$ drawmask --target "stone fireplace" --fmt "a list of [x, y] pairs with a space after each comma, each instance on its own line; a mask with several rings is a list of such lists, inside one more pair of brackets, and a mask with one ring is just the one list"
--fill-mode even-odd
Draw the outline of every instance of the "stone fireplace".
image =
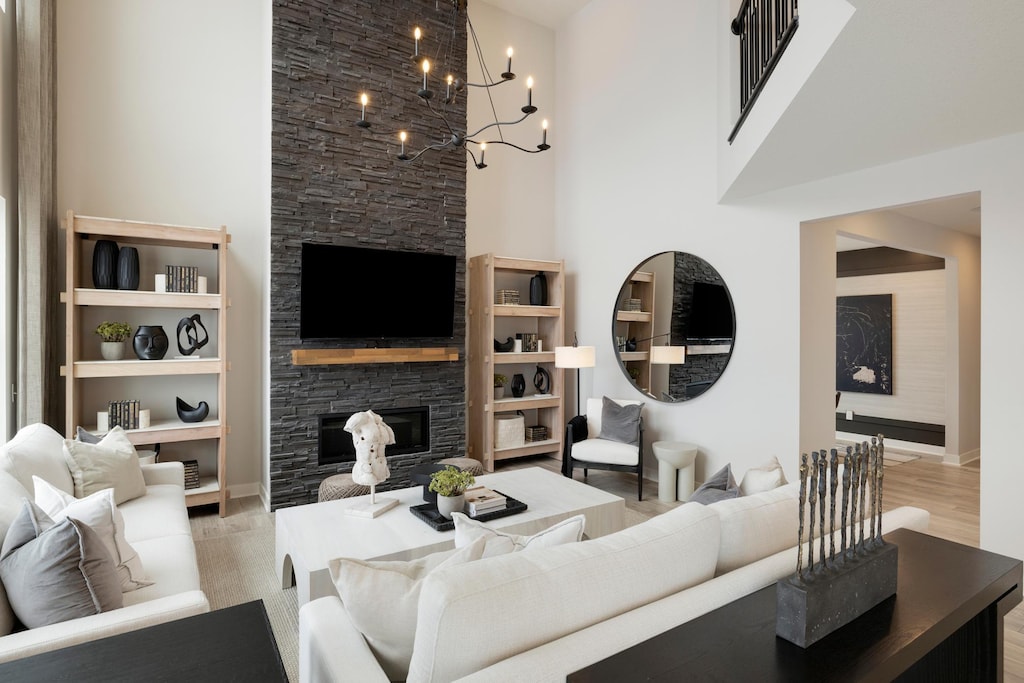
[[[310, 0], [273, 0], [272, 67], [272, 184], [270, 270], [270, 500], [272, 509], [315, 502], [320, 481], [332, 474], [351, 471], [352, 462], [320, 462], [320, 416], [370, 410], [379, 413], [425, 407], [430, 411], [426, 450], [404, 453], [387, 448], [391, 476], [377, 490], [408, 486], [410, 470], [417, 464], [466, 454], [465, 349], [465, 256], [466, 154], [452, 151], [428, 155], [409, 165], [395, 161], [394, 141], [377, 134], [396, 121], [410, 121], [412, 136], [427, 135], [416, 127], [426, 120], [406, 49], [409, 27], [421, 25], [428, 36], [443, 36], [450, 6], [426, 0], [396, 0], [383, 5], [375, 0], [327, 3]], [[301, 244], [305, 242], [440, 253], [456, 256], [455, 330], [452, 338], [305, 340], [299, 338]], [[292, 365], [293, 349], [376, 347], [452, 347], [458, 350], [459, 361], [334, 365]], [[355, 315], [361, 305], [372, 305], [374, 288], [402, 283], [401, 273], [381, 273], [380, 280], [356, 291], [337, 291], [338, 315]], [[368, 130], [355, 126], [360, 92], [386, 93], [375, 113], [382, 125]], [[455, 73], [465, 73], [465, 32], [462, 26], [450, 66]], [[448, 111], [465, 117], [464, 97]]]
[[[408, 454], [426, 453], [430, 451], [430, 408], [424, 407], [385, 409], [376, 412], [392, 430], [395, 436], [395, 444], [386, 447], [386, 457]], [[356, 461], [356, 453], [351, 434], [343, 429], [353, 413], [320, 414], [318, 421], [318, 465], [323, 466]]]

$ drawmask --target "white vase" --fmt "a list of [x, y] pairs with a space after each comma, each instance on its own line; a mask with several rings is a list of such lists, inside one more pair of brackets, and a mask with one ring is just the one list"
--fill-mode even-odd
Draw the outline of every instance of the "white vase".
[[504, 386], [495, 386], [494, 389], [494, 399], [500, 399], [504, 397], [505, 390]]
[[125, 346], [124, 342], [116, 342], [102, 341], [100, 349], [103, 359], [113, 361], [123, 359], [125, 354]]
[[454, 512], [460, 512], [464, 509], [465, 499], [464, 494], [460, 494], [456, 496], [437, 496], [437, 507], [440, 514], [447, 519], [451, 519]]

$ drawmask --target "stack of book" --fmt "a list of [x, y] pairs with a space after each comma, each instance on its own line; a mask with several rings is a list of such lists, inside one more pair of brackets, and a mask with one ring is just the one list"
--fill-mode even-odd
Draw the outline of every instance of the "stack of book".
[[465, 492], [465, 502], [466, 508], [470, 516], [476, 516], [482, 513], [503, 509], [506, 507], [507, 501], [505, 496], [486, 487], [482, 486], [468, 488]]
[[184, 469], [184, 477], [185, 489], [192, 489], [200, 487], [198, 460], [189, 460], [187, 461], [183, 461]]
[[124, 429], [139, 429], [139, 400], [108, 401], [108, 426], [111, 428], [115, 426], [120, 426]]
[[196, 293], [199, 291], [198, 286], [198, 267], [192, 266], [182, 266], [166, 265], [166, 279], [165, 288], [166, 292], [179, 293]]

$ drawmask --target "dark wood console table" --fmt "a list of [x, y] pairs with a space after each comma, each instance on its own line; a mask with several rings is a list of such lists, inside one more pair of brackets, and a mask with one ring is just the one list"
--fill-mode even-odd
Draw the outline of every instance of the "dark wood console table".
[[900, 528], [885, 537], [899, 546], [898, 594], [806, 650], [775, 636], [776, 597], [774, 584], [570, 675], [569, 683], [615, 681], [889, 681], [1002, 681], [1003, 655], [1003, 616], [1022, 600], [1022, 561]]
[[262, 601], [258, 600], [109, 637], [0, 664], [0, 681], [72, 681], [76, 683], [122, 681], [234, 681], [287, 682], [287, 676]]

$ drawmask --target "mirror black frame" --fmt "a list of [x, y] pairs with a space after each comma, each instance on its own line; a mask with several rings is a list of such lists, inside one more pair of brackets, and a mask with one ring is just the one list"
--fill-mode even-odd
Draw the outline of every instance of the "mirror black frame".
[[[645, 259], [630, 272], [620, 289], [612, 311], [612, 342], [620, 369], [633, 386], [647, 398], [666, 403], [681, 403], [702, 395], [721, 378], [729, 364], [735, 346], [736, 324], [735, 306], [729, 289], [719, 272], [701, 257], [681, 251], [664, 251]], [[657, 327], [656, 300], [649, 298], [657, 293], [657, 275], [649, 271], [655, 259], [672, 254], [672, 290], [670, 323], [667, 330]], [[725, 332], [727, 323], [731, 323], [731, 337], [692, 337], [688, 335], [692, 310], [683, 310], [693, 305], [693, 288], [694, 283], [704, 283], [713, 287], [701, 289], [706, 297], [703, 309], [708, 315], [703, 316], [708, 331]], [[684, 364], [664, 366], [650, 363], [650, 348], [666, 338], [665, 343], [687, 347]], [[628, 299], [639, 299], [640, 311], [628, 311]], [[691, 286], [689, 298], [680, 294], [688, 282]], [[720, 309], [723, 302], [729, 304], [728, 316]], [[652, 284], [648, 290], [645, 285], [649, 280]], [[637, 343], [628, 344], [631, 336]]]

